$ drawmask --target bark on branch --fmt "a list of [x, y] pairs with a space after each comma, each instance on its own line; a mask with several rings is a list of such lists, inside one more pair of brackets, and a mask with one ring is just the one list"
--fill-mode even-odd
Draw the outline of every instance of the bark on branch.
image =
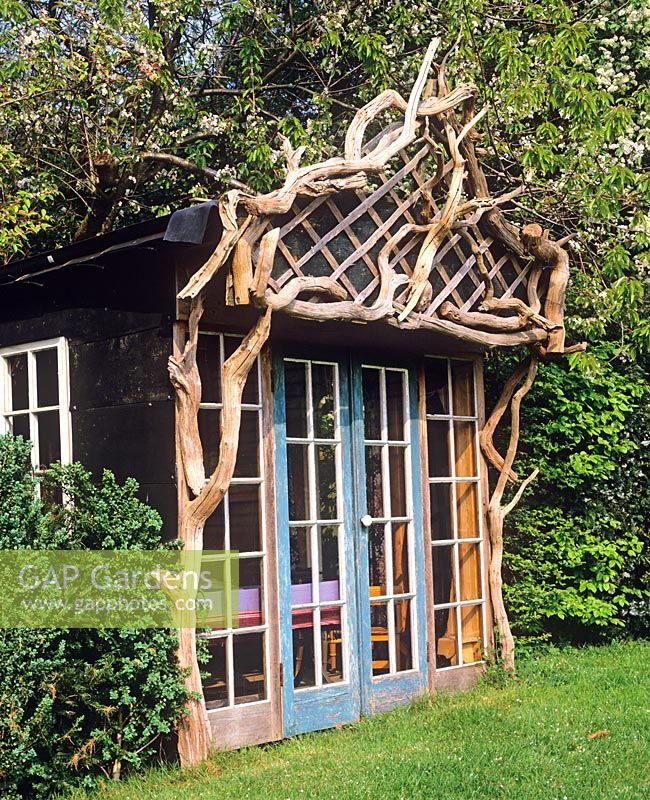
[[[201, 387], [195, 360], [199, 326], [204, 307], [200, 295], [193, 301], [188, 342], [180, 358], [170, 357], [170, 374], [177, 392], [177, 433], [184, 470], [180, 477], [182, 482], [191, 488], [190, 479], [195, 482], [202, 473], [201, 487], [192, 488], [195, 498], [186, 497], [181, 501], [179, 509], [179, 536], [186, 550], [201, 550], [203, 546], [203, 531], [205, 523], [221, 502], [231, 482], [235, 467], [240, 432], [242, 394], [248, 375], [269, 335], [272, 310], [268, 309], [261, 315], [254, 327], [224, 364], [222, 390], [221, 437], [217, 466], [206, 482], [203, 471], [203, 459], [198, 430], [198, 410], [201, 398]], [[178, 749], [182, 768], [195, 765], [206, 759], [211, 747], [211, 735], [196, 652], [196, 628], [180, 628], [179, 633], [179, 645], [178, 656], [180, 667], [189, 671], [185, 681], [186, 689], [192, 694], [178, 732]]]
[[168, 370], [176, 395], [176, 411], [181, 431], [180, 444], [181, 462], [185, 480], [195, 497], [202, 491], [205, 481], [205, 475], [203, 459], [203, 451], [198, 424], [199, 407], [201, 398], [201, 382], [196, 360], [200, 319], [203, 313], [203, 302], [200, 296], [192, 302], [189, 320], [189, 336], [182, 355], [178, 358], [172, 355], [169, 359]]
[[[485, 430], [493, 431], [509, 404], [510, 410], [510, 436], [506, 456], [502, 459], [496, 486], [490, 497], [488, 508], [488, 526], [491, 548], [489, 571], [490, 596], [495, 620], [498, 632], [501, 663], [504, 670], [514, 671], [514, 642], [503, 598], [502, 564], [504, 547], [503, 536], [504, 521], [507, 514], [511, 512], [520, 500], [526, 487], [535, 479], [538, 473], [537, 468], [524, 480], [509, 503], [503, 506], [503, 497], [508, 480], [516, 479], [512, 467], [518, 448], [520, 429], [520, 412], [521, 402], [532, 386], [538, 369], [538, 358], [531, 356], [518, 365], [505, 386], [500, 398], [481, 435], [481, 443], [487, 457], [494, 463], [495, 450], [492, 445], [491, 434], [486, 435]], [[515, 387], [525, 375], [525, 379], [520, 388], [515, 391]]]
[[557, 324], [557, 329], [551, 332], [546, 348], [542, 348], [542, 353], [564, 354], [565, 344], [564, 313], [565, 294], [569, 278], [569, 255], [558, 243], [548, 239], [548, 233], [543, 231], [540, 225], [533, 223], [523, 227], [521, 238], [525, 250], [533, 256], [544, 265], [550, 266], [549, 284], [544, 305], [544, 311], [545, 317]]
[[[223, 181], [223, 173], [208, 167], [202, 167], [182, 157], [167, 153], [147, 151], [142, 156], [144, 161], [182, 170], [214, 182]], [[232, 188], [242, 191], [251, 191], [247, 185], [231, 177], [225, 183]]]

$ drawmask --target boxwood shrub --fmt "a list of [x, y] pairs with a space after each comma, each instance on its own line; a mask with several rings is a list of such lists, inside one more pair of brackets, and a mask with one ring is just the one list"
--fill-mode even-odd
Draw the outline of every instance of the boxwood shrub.
[[[181, 716], [186, 694], [176, 658], [177, 638], [170, 630], [1, 629], [0, 635], [0, 796], [4, 798], [45, 798], [80, 785], [89, 787], [135, 770], [158, 756]], [[52, 467], [42, 479], [33, 477], [30, 461], [30, 443], [8, 435], [0, 438], [0, 549], [156, 549], [165, 547], [160, 538], [161, 519], [157, 513], [137, 498], [138, 483], [130, 479], [120, 484], [108, 470], [97, 481], [79, 464]], [[61, 490], [74, 501], [62, 506]], [[40, 479], [42, 501], [35, 488]]]

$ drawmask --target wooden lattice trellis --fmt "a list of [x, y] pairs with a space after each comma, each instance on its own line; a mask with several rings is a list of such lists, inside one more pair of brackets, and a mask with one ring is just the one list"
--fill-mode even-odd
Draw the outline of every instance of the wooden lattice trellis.
[[[396, 157], [398, 167], [390, 178], [383, 169], [377, 176], [377, 185], [371, 190], [349, 190], [334, 196], [319, 197], [311, 200], [297, 199], [286, 216], [269, 219], [265, 232], [279, 226], [278, 245], [267, 287], [276, 293], [294, 277], [329, 277], [336, 281], [348, 298], [360, 304], [375, 301], [380, 283], [377, 256], [383, 244], [389, 245], [389, 267], [407, 279], [411, 278], [424, 233], [413, 232], [398, 244], [391, 245], [390, 240], [403, 224], [425, 224], [441, 214], [435, 190], [444, 187], [451, 165], [438, 169], [439, 151], [434, 144], [419, 136], [409, 151], [401, 150]], [[461, 226], [455, 225], [445, 236], [433, 260], [430, 276], [431, 299], [420, 313], [422, 318], [440, 318], [440, 309], [447, 300], [463, 312], [477, 310], [486, 289], [485, 281], [478, 272], [473, 248], [478, 249], [486, 262], [495, 290], [495, 296], [504, 299], [515, 297], [526, 303], [527, 276], [531, 268], [530, 262], [523, 264], [516, 254], [505, 251], [502, 244], [481, 230], [480, 221], [482, 210], [477, 210]], [[395, 311], [403, 310], [408, 289], [406, 285], [395, 297]], [[395, 324], [405, 326], [396, 319]]]
[[[357, 112], [348, 129], [343, 155], [314, 165], [299, 166], [304, 147], [295, 150], [284, 140], [287, 175], [282, 187], [263, 196], [232, 189], [218, 200], [223, 233], [215, 250], [178, 295], [191, 302], [187, 341], [170, 360], [169, 372], [176, 391], [178, 470], [183, 498], [179, 505], [179, 535], [187, 549], [202, 549], [204, 524], [222, 500], [233, 476], [237, 452], [243, 389], [248, 373], [269, 335], [273, 313], [278, 311], [313, 320], [384, 321], [399, 328], [431, 330], [482, 348], [528, 344], [532, 354], [514, 371], [481, 435], [482, 450], [500, 474], [489, 504], [488, 523], [491, 544], [490, 591], [506, 668], [513, 665], [513, 643], [500, 589], [503, 521], [536, 473], [522, 482], [510, 504], [501, 504], [507, 481], [518, 480], [512, 469], [518, 441], [520, 403], [533, 382], [539, 358], [565, 354], [563, 307], [568, 275], [568, 255], [560, 242], [551, 241], [536, 223], [520, 229], [505, 220], [500, 208], [519, 191], [492, 198], [474, 148], [475, 126], [486, 111], [475, 112], [476, 87], [467, 84], [448, 90], [442, 63], [428, 97], [422, 98], [438, 41], [430, 44], [408, 102], [392, 89], [382, 93]], [[196, 357], [204, 291], [216, 273], [228, 264], [227, 301], [238, 306], [252, 304], [263, 310], [255, 326], [224, 365], [222, 427], [217, 468], [206, 478], [198, 419], [201, 389]], [[179, 751], [183, 765], [204, 759], [210, 748], [210, 732], [197, 662], [194, 629], [180, 630], [179, 661], [189, 670], [185, 685], [194, 694], [179, 733]], [[510, 444], [503, 458], [492, 444], [493, 431], [509, 407], [511, 414]], [[365, 130], [389, 109], [402, 116], [364, 144]]]
[[[408, 102], [393, 90], [387, 90], [358, 111], [348, 130], [343, 155], [312, 166], [299, 166], [304, 147], [294, 151], [288, 141], [282, 141], [288, 168], [284, 186], [264, 196], [233, 190], [220, 199], [223, 236], [212, 257], [191, 279], [179, 296], [194, 299], [232, 254], [227, 293], [228, 303], [257, 305], [308, 318], [365, 321], [384, 320], [398, 327], [432, 329], [483, 347], [537, 344], [540, 353], [564, 353], [563, 301], [568, 275], [568, 258], [560, 243], [550, 242], [536, 224], [521, 231], [504, 219], [499, 208], [521, 190], [492, 198], [474, 148], [475, 126], [487, 109], [475, 113], [476, 87], [464, 84], [449, 92], [442, 68], [438, 71], [436, 95], [421, 99], [436, 47], [430, 46]], [[392, 122], [364, 144], [365, 130], [389, 109], [403, 113], [403, 121]], [[548, 280], [545, 297], [540, 297], [540, 279], [546, 269]]]

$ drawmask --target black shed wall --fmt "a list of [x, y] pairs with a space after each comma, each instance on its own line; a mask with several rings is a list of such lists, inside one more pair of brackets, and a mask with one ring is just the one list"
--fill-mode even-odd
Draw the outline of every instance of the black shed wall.
[[64, 336], [68, 341], [69, 352], [73, 458], [98, 475], [107, 467], [121, 480], [132, 475], [140, 484], [140, 496], [158, 510], [163, 518], [166, 537], [176, 536], [176, 504], [173, 391], [167, 373], [167, 359], [172, 350], [175, 281], [173, 256], [159, 241], [150, 247], [110, 254], [92, 262], [67, 267], [0, 287], [0, 347]]

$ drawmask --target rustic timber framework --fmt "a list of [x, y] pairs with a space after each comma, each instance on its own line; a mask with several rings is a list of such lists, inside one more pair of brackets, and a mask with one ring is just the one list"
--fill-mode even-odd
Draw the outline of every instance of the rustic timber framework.
[[[348, 129], [343, 155], [312, 165], [300, 166], [304, 148], [293, 149], [287, 140], [282, 141], [288, 170], [282, 187], [263, 196], [232, 189], [218, 200], [223, 233], [215, 250], [178, 295], [189, 303], [188, 336], [170, 359], [169, 368], [177, 399], [177, 438], [181, 492], [179, 534], [188, 549], [202, 549], [204, 523], [223, 499], [232, 478], [237, 454], [243, 388], [249, 372], [269, 335], [272, 315], [276, 311], [316, 321], [337, 320], [365, 323], [382, 320], [396, 328], [429, 330], [481, 349], [527, 345], [531, 353], [513, 373], [482, 433], [482, 450], [499, 475], [489, 503], [488, 524], [491, 544], [490, 589], [504, 667], [513, 667], [513, 643], [500, 589], [504, 516], [513, 508], [536, 473], [523, 480], [510, 503], [502, 504], [506, 484], [518, 480], [512, 469], [518, 443], [520, 403], [533, 382], [539, 359], [562, 356], [566, 350], [563, 317], [564, 296], [568, 278], [568, 255], [561, 242], [554, 242], [534, 223], [521, 229], [506, 220], [500, 207], [522, 191], [518, 189], [493, 198], [476, 154], [476, 126], [488, 109], [475, 110], [476, 87], [465, 84], [449, 90], [445, 78], [445, 60], [436, 69], [436, 80], [428, 80], [439, 41], [431, 42], [408, 100], [392, 89], [383, 92], [357, 112]], [[218, 271], [228, 266], [226, 301], [231, 305], [256, 306], [261, 311], [257, 322], [224, 366], [222, 427], [218, 466], [206, 477], [198, 421], [201, 388], [196, 355], [204, 292]], [[188, 669], [187, 686], [194, 694], [179, 735], [179, 753], [185, 766], [204, 759], [210, 748], [210, 730], [196, 657], [196, 634], [192, 628], [180, 630], [179, 662]], [[503, 458], [492, 443], [494, 429], [510, 407], [510, 444]], [[387, 113], [399, 118], [385, 125]]]

